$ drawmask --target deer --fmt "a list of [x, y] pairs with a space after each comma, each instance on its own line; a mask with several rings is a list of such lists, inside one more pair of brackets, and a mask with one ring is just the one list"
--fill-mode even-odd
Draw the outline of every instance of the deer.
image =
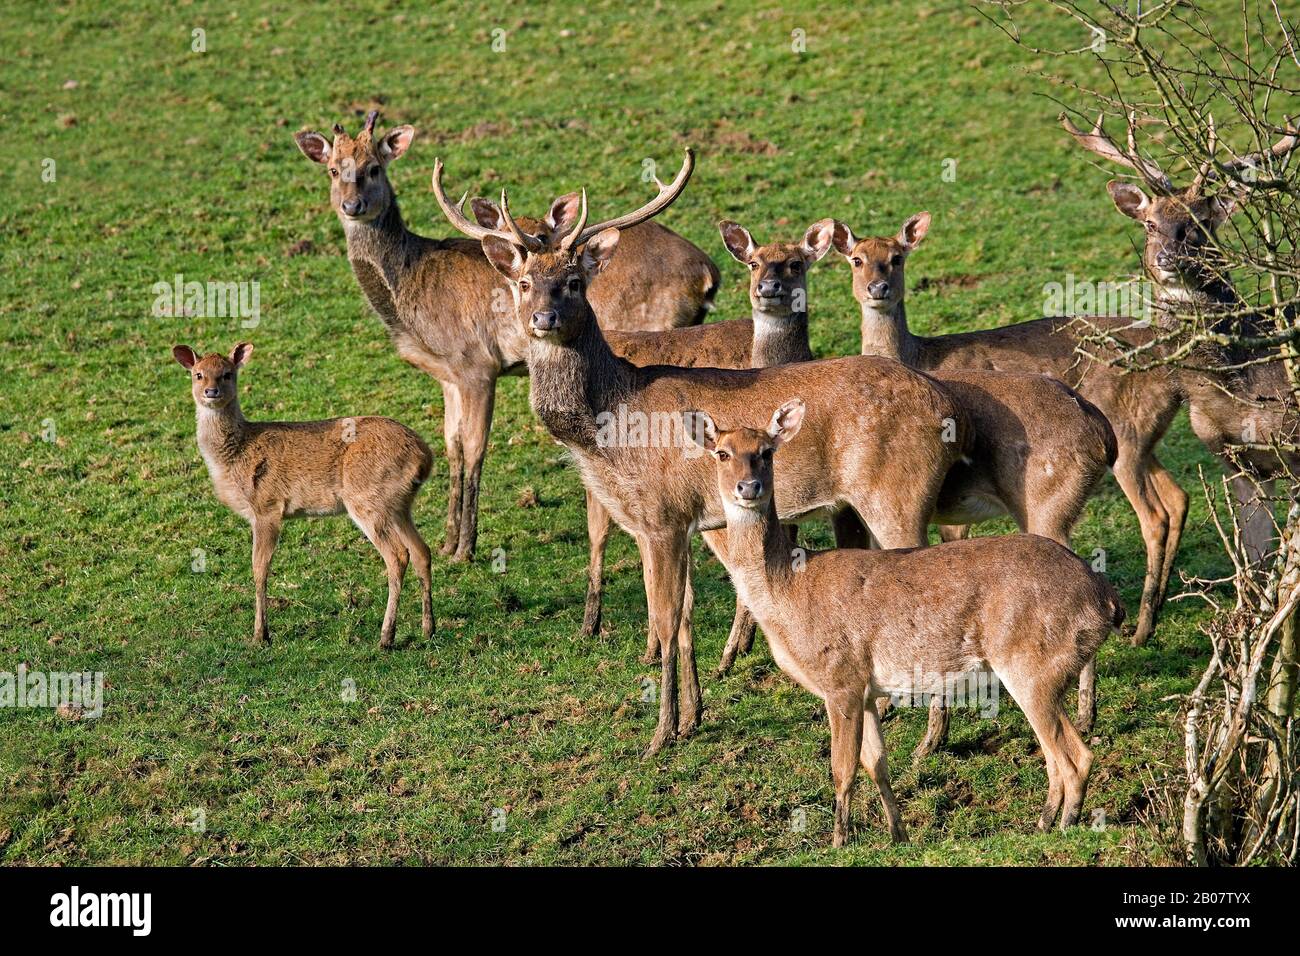
[[[307, 159], [328, 169], [331, 205], [344, 229], [348, 259], [365, 298], [385, 326], [399, 358], [439, 381], [443, 395], [445, 444], [449, 473], [446, 531], [440, 553], [454, 562], [471, 561], [476, 547], [479, 491], [494, 409], [496, 379], [526, 372], [527, 342], [507, 308], [494, 308], [494, 303], [509, 303], [507, 290], [476, 244], [460, 238], [434, 240], [410, 231], [404, 223], [388, 173], [389, 165], [409, 151], [416, 129], [403, 123], [378, 136], [375, 131], [378, 113], [372, 110], [355, 138], [335, 123], [332, 139], [309, 129], [294, 134], [295, 142]], [[666, 328], [702, 322], [712, 303], [721, 275], [707, 255], [680, 236], [660, 228], [639, 242], [646, 263], [629, 256], [592, 288], [592, 300], [598, 315], [614, 315], [634, 328]], [[640, 279], [647, 262], [671, 261], [675, 269], [650, 287]], [[543, 222], [522, 220], [528, 244], [540, 249]]]
[[781, 671], [825, 703], [831, 738], [831, 767], [835, 793], [832, 845], [841, 848], [848, 840], [852, 792], [860, 762], [877, 787], [892, 840], [906, 841], [906, 829], [890, 785], [876, 698], [945, 693], [964, 674], [991, 672], [1021, 707], [1043, 750], [1050, 787], [1037, 827], [1047, 831], [1059, 816], [1062, 831], [1078, 822], [1093, 756], [1066, 715], [1061, 697], [1125, 614], [1115, 589], [1068, 548], [1043, 536], [1024, 534], [951, 541], [927, 548], [896, 550], [837, 549], [802, 553], [793, 562], [781, 524], [779, 501], [788, 484], [782, 481], [808, 411], [799, 397], [777, 407], [766, 428], [749, 426], [753, 410], [727, 409], [721, 427], [706, 410], [683, 411], [683, 433], [712, 457], [716, 493], [726, 514], [727, 545], [721, 555], [736, 588], [760, 622]]
[[[1230, 281], [1214, 264], [1218, 229], [1237, 211], [1248, 186], [1242, 178], [1246, 172], [1272, 168], [1300, 145], [1300, 130], [1289, 122], [1285, 134], [1269, 148], [1224, 162], [1216, 160], [1217, 136], [1212, 118], [1207, 123], [1208, 152], [1189, 185], [1179, 189], [1161, 166], [1137, 152], [1134, 116], [1129, 114], [1126, 150], [1104, 132], [1104, 114], [1099, 116], [1091, 132], [1083, 133], [1064, 112], [1058, 117], [1067, 133], [1085, 150], [1137, 173], [1147, 191], [1131, 181], [1110, 180], [1106, 190], [1120, 213], [1144, 225], [1143, 270], [1155, 289], [1152, 311], [1158, 329], [1176, 329], [1179, 315], [1199, 314], [1216, 319], [1214, 325], [1237, 320], [1248, 330], [1258, 330], [1259, 316], [1251, 315]], [[1277, 441], [1294, 447], [1300, 426], [1281, 362], [1262, 362], [1258, 351], [1235, 345], [1207, 344], [1190, 366], [1176, 369], [1187, 402], [1193, 431], [1207, 449], [1220, 459], [1231, 478], [1247, 562], [1257, 566], [1269, 552], [1274, 530], [1271, 501], [1274, 480], [1300, 474], [1300, 455], [1268, 447]], [[1227, 188], [1210, 191], [1227, 180]]]
[[[1043, 536], [1069, 548], [1072, 531], [1089, 499], [1118, 457], [1118, 444], [1111, 424], [1097, 407], [1061, 381], [1039, 373], [941, 368], [930, 372], [954, 394], [969, 413], [977, 437], [975, 453], [953, 468], [944, 484], [935, 518], [943, 541], [962, 539], [972, 524], [1008, 515], [1022, 532]], [[880, 355], [915, 365], [920, 348], [908, 349], [899, 331], [908, 328], [905, 307], [905, 263], [926, 236], [933, 220], [929, 211], [910, 216], [896, 235], [857, 239], [848, 225], [836, 220], [833, 233], [834, 248], [853, 266], [853, 291], [862, 311], [862, 354]], [[1086, 666], [1080, 676], [1076, 729], [1090, 734], [1096, 716], [1095, 661]], [[932, 751], [945, 736], [947, 717], [937, 697], [930, 732], [917, 750], [918, 757]]]
[[393, 419], [372, 416], [305, 422], [249, 422], [241, 411], [238, 394], [238, 373], [251, 357], [253, 346], [246, 342], [237, 344], [228, 355], [213, 353], [200, 357], [189, 345], [174, 345], [173, 358], [189, 372], [197, 423], [197, 442], [219, 501], [250, 523], [252, 531], [252, 567], [255, 589], [254, 644], [270, 643], [266, 616], [268, 571], [284, 520], [303, 516], [348, 514], [380, 553], [388, 574], [388, 598], [380, 635], [380, 648], [390, 649], [394, 643], [399, 598], [408, 563], [413, 563], [421, 584], [422, 632], [426, 640], [433, 636], [431, 553], [414, 524], [411, 508], [416, 495], [432, 470], [432, 452], [417, 433]]
[[[1048, 536], [1068, 546], [1070, 533], [1088, 499], [1117, 456], [1113, 430], [1099, 410], [1065, 386], [1042, 375], [965, 370], [937, 376], [965, 407], [975, 428], [975, 451], [948, 471], [932, 521], [941, 524], [941, 535], [953, 530], [943, 522], [981, 521], [1010, 512], [1023, 530]], [[652, 364], [733, 368], [746, 366], [745, 334], [754, 336], [748, 363], [754, 367], [813, 359], [809, 341], [807, 276], [809, 267], [825, 255], [842, 224], [826, 218], [810, 226], [801, 243], [757, 245], [744, 226], [725, 220], [718, 225], [729, 254], [749, 269], [752, 321], [736, 320], [665, 332], [605, 333], [614, 352], [640, 365]], [[717, 672], [726, 674], [738, 656], [749, 651], [755, 634], [755, 620], [738, 600], [732, 627]], [[592, 542], [584, 633], [592, 620], [599, 622], [601, 568], [599, 563], [609, 523], [597, 517]], [[1081, 674], [1078, 715], [1080, 733], [1090, 732], [1096, 715], [1095, 663]], [[936, 697], [930, 725], [916, 756], [932, 752], [945, 738], [949, 714]], [[837, 544], [865, 547], [865, 531], [850, 511], [837, 516], [835, 527]], [[651, 645], [643, 659], [653, 661], [657, 647]], [[589, 531], [594, 505], [589, 503]]]
[[[810, 225], [798, 242], [774, 241], [758, 245], [749, 230], [732, 220], [720, 220], [718, 228], [727, 251], [749, 269], [750, 318], [719, 321], [664, 331], [606, 331], [606, 339], [614, 353], [638, 365], [667, 365], [679, 367], [756, 368], [813, 360], [808, 334], [807, 279], [810, 268], [829, 252], [833, 220], [824, 219]], [[588, 495], [587, 510], [589, 545], [588, 586], [580, 636], [589, 637], [599, 634], [602, 616], [604, 557], [612, 520], [596, 499]], [[746, 646], [753, 641], [754, 620], [738, 603], [728, 648]], [[650, 634], [643, 661], [652, 664], [660, 648]]]
[[[552, 248], [532, 250], [511, 226], [507, 197], [501, 197], [507, 230], [487, 229], [470, 219], [443, 191], [441, 161], [434, 163], [434, 195], [447, 220], [462, 233], [480, 240], [485, 257], [509, 282], [521, 331], [527, 335], [531, 407], [550, 434], [570, 451], [585, 487], [636, 541], [642, 561], [650, 628], [659, 646], [661, 674], [658, 721], [646, 757], [697, 730], [702, 712], [691, 625], [690, 542], [693, 532], [719, 530], [726, 524], [707, 463], [685, 449], [679, 433], [681, 409], [704, 406], [734, 413], [793, 390], [808, 395], [808, 439], [790, 459], [782, 518], [792, 521], [851, 508], [886, 547], [918, 547], [926, 544], [926, 524], [945, 473], [971, 445], [963, 410], [939, 384], [895, 362], [860, 356], [758, 369], [685, 368], [636, 365], [614, 354], [587, 298], [587, 286], [614, 257], [622, 230], [655, 217], [680, 196], [694, 168], [694, 153], [688, 149], [676, 177], [650, 200], [630, 213], [589, 224], [584, 190], [575, 226]], [[621, 433], [616, 423], [634, 417], [651, 428]]]
[[[883, 241], [857, 238], [846, 224], [836, 228], [834, 247], [850, 264], [854, 294], [860, 305], [863, 352], [890, 357], [930, 375], [942, 375], [979, 369], [1036, 374], [1060, 381], [1101, 413], [1113, 430], [1117, 451], [1110, 469], [1138, 517], [1146, 553], [1146, 567], [1141, 600], [1132, 640], [1136, 646], [1145, 642], [1153, 632], [1187, 514], [1188, 496], [1159, 461], [1154, 452], [1182, 403], [1182, 386], [1174, 371], [1162, 368], [1128, 374], [1107, 362], [1118, 350], [1151, 341], [1154, 332], [1122, 317], [1049, 317], [986, 330], [923, 337], [911, 332], [903, 305], [905, 259], [928, 230], [929, 214], [910, 216], [897, 237]], [[1099, 328], [1113, 345], [1103, 346], [1093, 341]]]

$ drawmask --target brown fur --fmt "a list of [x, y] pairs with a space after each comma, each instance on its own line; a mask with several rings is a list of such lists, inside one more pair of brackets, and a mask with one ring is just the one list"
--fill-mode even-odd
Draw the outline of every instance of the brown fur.
[[430, 554], [410, 515], [413, 499], [432, 470], [432, 453], [417, 433], [389, 418], [365, 417], [307, 422], [248, 422], [239, 408], [237, 374], [252, 352], [252, 346], [242, 342], [228, 357], [215, 353], [200, 358], [187, 346], [175, 346], [173, 355], [190, 373], [196, 410], [198, 443], [219, 500], [250, 523], [253, 533], [253, 570], [256, 592], [254, 642], [269, 641], [266, 619], [266, 584], [269, 567], [283, 520], [294, 517], [348, 513], [379, 551], [387, 567], [389, 583], [388, 603], [381, 631], [380, 647], [392, 647], [400, 589], [408, 562], [413, 562], [422, 587], [422, 627], [425, 638], [433, 635]]
[[[373, 119], [354, 139], [337, 125], [332, 142], [319, 132], [302, 131], [294, 139], [307, 158], [329, 169], [331, 204], [344, 227], [350, 264], [367, 300], [385, 324], [400, 358], [440, 381], [444, 396], [444, 434], [450, 474], [446, 532], [442, 552], [458, 562], [471, 559], [476, 544], [479, 488], [492, 419], [497, 377], [525, 373], [526, 341], [509, 311], [493, 307], [509, 300], [507, 288], [484, 260], [478, 244], [464, 239], [433, 240], [407, 230], [386, 172], [388, 165], [406, 152], [416, 132], [412, 126], [397, 126], [381, 136], [372, 134]], [[593, 292], [593, 305], [600, 316], [615, 316], [629, 328], [666, 328], [702, 321], [718, 284], [718, 270], [701, 250], [657, 225], [653, 240], [645, 239], [657, 254], [675, 263], [676, 272], [650, 289], [638, 280], [623, 287], [616, 273]], [[630, 262], [621, 269], [635, 272]]]
[[[807, 302], [807, 272], [829, 250], [832, 219], [812, 224], [800, 242], [757, 245], [748, 231], [736, 223], [724, 220], [718, 226], [730, 254], [749, 269], [752, 318], [715, 322], [696, 327], [652, 332], [605, 331], [611, 350], [636, 365], [661, 365], [688, 368], [759, 368], [813, 359], [808, 337]], [[602, 613], [604, 555], [611, 520], [598, 501], [587, 495], [589, 547], [588, 588], [581, 634], [589, 637], [599, 632]], [[754, 637], [753, 620], [738, 603], [721, 669], [728, 668], [738, 649], [747, 650]], [[652, 662], [659, 652], [653, 636], [649, 634], [645, 660]], [[622, 236], [611, 267], [623, 259]], [[760, 286], [771, 295], [760, 295]]]
[[[862, 306], [863, 351], [893, 356], [916, 368], [944, 376], [959, 370], [983, 369], [1048, 376], [1069, 386], [1101, 413], [1113, 430], [1117, 452], [1111, 468], [1138, 517], [1146, 547], [1147, 571], [1134, 639], [1139, 644], [1150, 635], [1167, 585], [1187, 512], [1187, 496], [1155, 457], [1154, 448], [1171, 423], [1183, 398], [1182, 381], [1169, 369], [1129, 374], [1104, 362], [1109, 353], [1081, 342], [1093, 324], [1107, 330], [1119, 341], [1135, 344], [1151, 339], [1152, 329], [1132, 329], [1130, 320], [1106, 317], [1083, 320], [1050, 317], [1002, 328], [929, 337], [914, 335], [908, 326], [903, 301], [906, 246], [901, 237], [856, 239], [846, 226], [836, 230], [836, 247], [852, 265], [854, 295]], [[872, 285], [883, 281], [889, 288], [883, 300], [872, 295]], [[1021, 397], [1007, 392], [1002, 397], [1010, 403]], [[1081, 509], [1086, 494], [1076, 498]]]
[[[684, 369], [659, 366], [638, 367], [613, 354], [584, 295], [587, 281], [612, 258], [620, 235], [616, 229], [605, 229], [573, 252], [531, 252], [497, 235], [482, 240], [487, 259], [511, 281], [521, 326], [530, 336], [531, 405], [551, 433], [571, 450], [587, 489], [637, 541], [645, 575], [651, 629], [661, 650], [660, 718], [649, 753], [699, 726], [701, 707], [690, 620], [689, 541], [692, 531], [720, 529], [724, 520], [708, 465], [681, 448], [604, 441], [599, 416], [619, 409], [670, 416], [684, 408], [710, 406], [725, 420], [739, 419], [775, 394], [808, 393], [810, 440], [791, 462], [784, 490], [789, 519], [851, 508], [887, 546], [924, 546], [926, 523], [945, 473], [971, 443], [964, 413], [940, 385], [894, 362], [864, 356], [754, 370]], [[955, 442], [941, 440], [944, 421], [956, 424]], [[684, 186], [688, 164], [676, 182]]]
[[[714, 460], [716, 491], [728, 514], [727, 547], [722, 555], [738, 591], [760, 621], [778, 665], [795, 681], [825, 702], [829, 719], [835, 798], [833, 845], [843, 846], [848, 836], [852, 790], [860, 762], [880, 790], [884, 813], [894, 841], [906, 841], [906, 830], [890, 785], [875, 699], [906, 690], [916, 672], [950, 675], [983, 669], [996, 675], [1025, 713], [1044, 751], [1050, 789], [1038, 826], [1049, 829], [1059, 812], [1062, 830], [1078, 821], [1092, 758], [1061, 706], [1061, 696], [1124, 615], [1115, 590], [1064, 546], [1035, 535], [1017, 535], [953, 542], [916, 550], [871, 551], [847, 548], [807, 553], [792, 562], [778, 516], [785, 470], [804, 416], [804, 403], [794, 400], [779, 408], [766, 432], [745, 426], [718, 431], [704, 413], [689, 414]], [[783, 461], [774, 471], [773, 453], [779, 450]]]

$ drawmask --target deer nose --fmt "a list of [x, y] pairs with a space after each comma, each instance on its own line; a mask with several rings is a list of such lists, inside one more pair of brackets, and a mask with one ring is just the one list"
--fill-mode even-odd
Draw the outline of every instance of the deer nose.
[[739, 499], [752, 501], [757, 499], [761, 496], [763, 489], [762, 481], [758, 479], [748, 479], [737, 482], [736, 489], [736, 494]]
[[345, 200], [341, 203], [341, 207], [344, 213], [350, 216], [359, 216], [365, 209], [365, 203], [361, 198]]
[[879, 299], [883, 299], [888, 298], [890, 291], [890, 284], [886, 281], [879, 280], [869, 283], [867, 289], [868, 293], [872, 298]]
[[220, 393], [218, 388], [209, 387], [204, 389], [204, 396], [210, 399], [218, 397]]
[[556, 311], [552, 310], [540, 310], [534, 312], [532, 318], [531, 323], [533, 328], [540, 331], [549, 331], [555, 329], [557, 325], [558, 316]]
[[760, 297], [779, 297], [783, 292], [783, 287], [781, 282], [776, 279], [761, 279], [758, 284], [757, 290]]

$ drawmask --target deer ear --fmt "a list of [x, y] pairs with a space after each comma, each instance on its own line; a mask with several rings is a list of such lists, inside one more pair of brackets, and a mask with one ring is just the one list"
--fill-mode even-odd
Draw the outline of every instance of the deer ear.
[[750, 234], [744, 227], [733, 221], [723, 220], [717, 224], [725, 246], [734, 259], [746, 264], [751, 259], [755, 246]]
[[1210, 220], [1213, 230], [1218, 228], [1239, 209], [1239, 196], [1227, 193], [1221, 193], [1210, 199]]
[[567, 234], [575, 223], [580, 210], [581, 195], [575, 192], [558, 198], [553, 202], [544, 220], [554, 234], [561, 235]]
[[898, 240], [908, 252], [912, 251], [922, 240], [928, 232], [931, 221], [931, 213], [923, 211], [910, 217], [903, 225], [898, 236]]
[[837, 220], [833, 220], [833, 231], [832, 242], [837, 252], [846, 257], [850, 256], [857, 240], [848, 225]]
[[1112, 180], [1107, 183], [1107, 190], [1119, 211], [1130, 218], [1141, 221], [1152, 201], [1141, 189], [1132, 183], [1121, 180]]
[[228, 358], [236, 368], [242, 367], [250, 358], [253, 351], [253, 344], [245, 342], [236, 345], [232, 350]]
[[597, 274], [606, 268], [614, 255], [620, 238], [620, 231], [615, 228], [608, 228], [593, 236], [586, 244], [583, 249], [581, 259], [582, 265], [589, 277]]
[[769, 425], [768, 433], [778, 447], [791, 441], [797, 434], [802, 426], [805, 410], [805, 404], [802, 399], [797, 398], [789, 401], [776, 410]]
[[498, 229], [504, 226], [504, 221], [499, 208], [496, 204], [486, 198], [476, 197], [470, 200], [471, 209], [479, 225], [489, 229]]
[[801, 243], [801, 250], [806, 260], [813, 262], [819, 261], [830, 249], [836, 224], [834, 220], [827, 218], [813, 224], [806, 232]]
[[320, 133], [312, 131], [302, 131], [294, 134], [295, 142], [302, 153], [309, 159], [318, 164], [324, 164], [328, 162], [331, 150], [330, 142]]
[[187, 369], [192, 368], [196, 363], [198, 359], [192, 348], [186, 345], [175, 345], [172, 350], [172, 354], [177, 362]]
[[404, 154], [409, 147], [415, 134], [414, 126], [402, 125], [390, 129], [381, 139], [379, 145], [379, 152], [382, 159], [387, 163], [394, 161]]
[[695, 410], [681, 411], [681, 418], [685, 439], [711, 453], [716, 450], [717, 430], [710, 416], [706, 412]]
[[512, 281], [517, 281], [523, 273], [524, 257], [520, 250], [511, 242], [501, 237], [495, 236], [487, 236], [482, 239], [481, 244], [485, 255], [491, 265], [501, 274]]

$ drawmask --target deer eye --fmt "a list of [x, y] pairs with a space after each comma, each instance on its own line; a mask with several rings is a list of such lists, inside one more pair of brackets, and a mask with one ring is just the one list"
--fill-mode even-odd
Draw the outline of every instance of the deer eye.
[[851, 261], [851, 265], [855, 268], [859, 268], [863, 265], [863, 260], [859, 257], [852, 257], [850, 261]]
[[380, 171], [380, 168], [378, 164], [369, 167], [367, 171], [367, 175], [372, 178], [377, 177]]
[[891, 267], [896, 267], [900, 265], [902, 261], [902, 256], [898, 254], [894, 254], [890, 259], [890, 263]]
[[524, 278], [519, 280], [518, 285], [521, 292], [527, 292], [531, 287], [531, 283], [528, 279]]
[[798, 261], [792, 261], [789, 265], [789, 269], [793, 274], [797, 274], [801, 271], [802, 267], [802, 263]]
[[761, 459], [765, 462], [771, 462], [773, 458], [773, 449], [767, 448], [761, 452]]
[[581, 290], [582, 283], [581, 278], [575, 275], [568, 278], [567, 284], [569, 292], [577, 292]]
[[220, 379], [222, 381], [226, 381], [230, 380], [231, 376], [231, 372], [226, 372], [221, 374]]
[[194, 376], [196, 380], [202, 380], [203, 376], [201, 372], [196, 372], [195, 371]]
[[335, 167], [331, 167], [329, 171], [332, 178], [339, 178], [339, 170]]
[[718, 450], [716, 454], [718, 461], [723, 462], [730, 460], [731, 455], [727, 452], [722, 450]]
[[759, 267], [759, 263], [756, 261], [751, 261], [747, 264], [751, 270], [757, 270]]

